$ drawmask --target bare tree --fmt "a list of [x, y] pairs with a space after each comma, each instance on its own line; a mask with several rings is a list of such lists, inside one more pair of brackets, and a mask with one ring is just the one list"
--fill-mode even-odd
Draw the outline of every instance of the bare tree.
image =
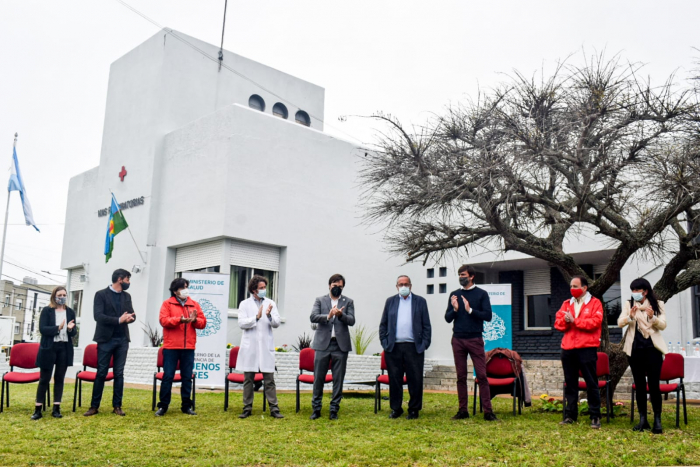
[[[383, 225], [390, 250], [406, 257], [407, 261], [437, 259], [456, 252], [463, 256], [484, 249], [502, 252], [513, 250], [547, 261], [568, 279], [577, 274], [589, 278], [591, 294], [600, 298], [618, 279], [622, 266], [635, 255], [667, 265], [654, 289], [663, 301], [700, 281], [700, 245], [695, 240], [700, 233], [700, 125], [697, 87], [676, 85], [673, 75], [657, 87], [639, 76], [639, 65], [623, 64], [619, 57], [607, 61], [601, 54], [579, 66], [560, 64], [551, 75], [536, 81], [516, 72], [495, 90], [478, 95], [478, 99], [450, 109], [420, 127], [408, 129], [392, 116], [374, 115], [389, 128], [380, 135], [377, 152], [368, 153], [362, 174], [367, 221]], [[615, 249], [604, 273], [594, 281], [564, 248], [565, 239], [575, 239], [587, 231], [598, 236], [600, 245]], [[600, 347], [611, 355], [616, 385], [628, 365], [618, 345], [611, 345], [606, 324]]]

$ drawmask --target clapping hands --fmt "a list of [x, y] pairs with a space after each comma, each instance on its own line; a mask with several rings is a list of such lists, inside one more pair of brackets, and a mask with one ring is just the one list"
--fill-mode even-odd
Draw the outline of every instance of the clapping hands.
[[340, 307], [342, 308], [338, 309], [337, 306], [333, 306], [328, 315], [327, 319], [330, 320], [335, 316], [341, 316], [343, 311], [345, 307]]

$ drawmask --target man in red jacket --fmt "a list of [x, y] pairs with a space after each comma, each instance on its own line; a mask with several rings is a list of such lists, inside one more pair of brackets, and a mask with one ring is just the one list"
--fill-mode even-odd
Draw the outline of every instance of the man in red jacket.
[[581, 276], [574, 276], [570, 283], [572, 298], [564, 302], [556, 315], [555, 328], [564, 333], [561, 346], [562, 350], [561, 357], [565, 380], [565, 420], [560, 424], [572, 424], [577, 420], [578, 412], [578, 383], [580, 371], [586, 383], [591, 424], [591, 428], [600, 429], [600, 396], [596, 369], [597, 363], [597, 350], [600, 344], [601, 327], [604, 315], [601, 301], [588, 294], [588, 282], [586, 278]]

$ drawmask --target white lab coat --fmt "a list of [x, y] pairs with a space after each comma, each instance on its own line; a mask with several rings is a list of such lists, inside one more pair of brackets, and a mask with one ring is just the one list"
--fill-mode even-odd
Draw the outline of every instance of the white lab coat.
[[[275, 369], [275, 349], [272, 329], [279, 327], [281, 320], [275, 302], [265, 297], [263, 303], [263, 312], [260, 321], [256, 319], [259, 308], [256, 304], [253, 295], [239, 304], [238, 319], [239, 326], [243, 331], [236, 366], [236, 370], [240, 372], [256, 372], [273, 373]], [[273, 306], [270, 317], [266, 313], [269, 304]]]

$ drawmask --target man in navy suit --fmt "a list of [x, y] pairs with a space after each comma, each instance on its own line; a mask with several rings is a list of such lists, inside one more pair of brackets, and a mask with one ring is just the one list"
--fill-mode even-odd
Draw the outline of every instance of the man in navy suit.
[[379, 333], [381, 344], [385, 351], [385, 357], [390, 385], [390, 406], [392, 410], [389, 418], [399, 418], [403, 412], [403, 381], [405, 373], [410, 397], [407, 419], [417, 419], [422, 406], [423, 385], [424, 352], [431, 344], [431, 326], [426, 299], [411, 293], [411, 282], [408, 276], [403, 275], [398, 277], [396, 286], [399, 294], [387, 298], [380, 324]]

